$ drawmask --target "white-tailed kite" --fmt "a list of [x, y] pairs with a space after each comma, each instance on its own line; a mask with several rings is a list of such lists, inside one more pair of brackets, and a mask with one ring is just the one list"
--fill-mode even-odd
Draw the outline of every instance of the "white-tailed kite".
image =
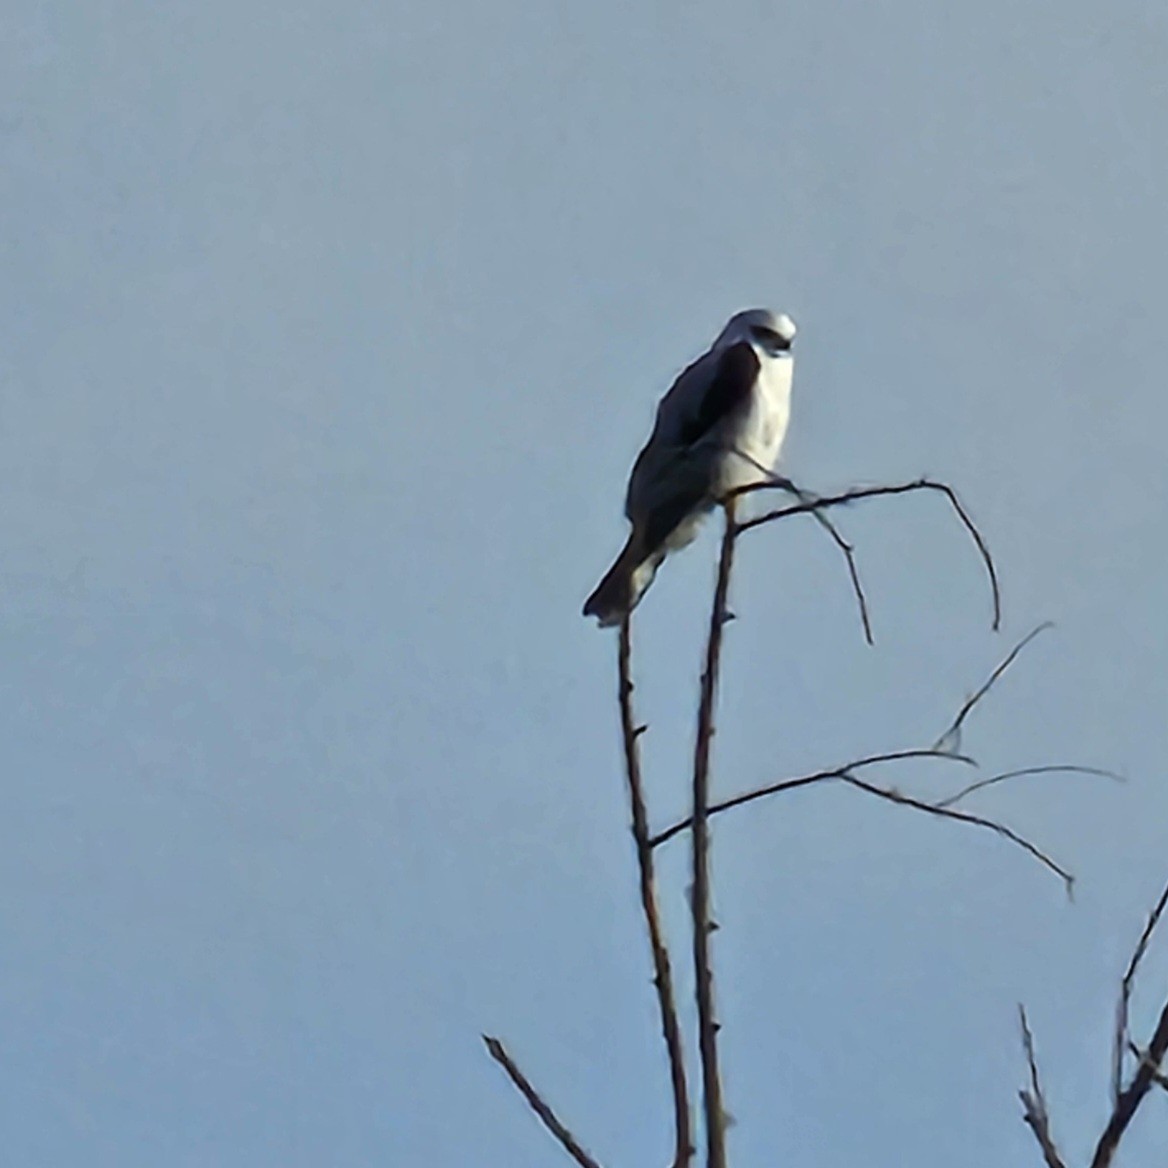
[[733, 315], [708, 351], [683, 371], [659, 404], [652, 434], [632, 467], [624, 510], [633, 528], [622, 551], [584, 606], [584, 615], [596, 616], [601, 626], [614, 626], [637, 605], [666, 555], [692, 541], [704, 516], [731, 490], [765, 480], [776, 462], [787, 427], [793, 368], [792, 343], [797, 329], [790, 317], [762, 308]]

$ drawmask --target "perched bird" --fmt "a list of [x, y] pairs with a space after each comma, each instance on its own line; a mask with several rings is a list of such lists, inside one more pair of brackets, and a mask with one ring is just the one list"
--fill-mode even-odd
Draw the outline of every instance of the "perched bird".
[[796, 329], [790, 317], [763, 308], [740, 312], [730, 319], [707, 352], [685, 369], [658, 405], [654, 429], [631, 470], [624, 511], [633, 528], [621, 553], [584, 605], [584, 615], [595, 616], [602, 627], [616, 625], [637, 605], [667, 554], [692, 542], [705, 515], [731, 490], [767, 479], [776, 461], [787, 428], [793, 368], [791, 348]]

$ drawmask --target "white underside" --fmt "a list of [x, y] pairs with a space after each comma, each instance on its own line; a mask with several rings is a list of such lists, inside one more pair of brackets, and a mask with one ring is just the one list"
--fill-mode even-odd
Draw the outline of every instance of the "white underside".
[[705, 498], [696, 501], [693, 513], [676, 527], [666, 542], [666, 550], [675, 551], [692, 542], [709, 510], [729, 491], [767, 481], [778, 460], [789, 422], [793, 361], [790, 357], [771, 357], [759, 352], [761, 364], [747, 411], [712, 435], [705, 456], [713, 460], [709, 481], [712, 487]]
[[750, 406], [745, 415], [722, 436], [722, 449], [714, 493], [717, 498], [729, 491], [767, 480], [778, 459], [789, 421], [793, 363], [790, 357], [767, 357], [760, 353], [762, 364], [752, 394]]

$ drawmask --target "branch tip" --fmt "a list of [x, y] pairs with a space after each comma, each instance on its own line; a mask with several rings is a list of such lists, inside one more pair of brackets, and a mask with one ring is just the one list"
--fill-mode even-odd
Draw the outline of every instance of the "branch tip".
[[[824, 511], [870, 498], [893, 496], [924, 491], [942, 494], [976, 547], [990, 583], [992, 606], [992, 630], [999, 631], [1001, 623], [1001, 596], [996, 567], [986, 541], [950, 484], [927, 478], [920, 478], [906, 483], [853, 489], [832, 496], [820, 497], [805, 496], [797, 503], [776, 509], [738, 524], [735, 534], [741, 534], [756, 527], [793, 515], [811, 512], [821, 516]], [[788, 480], [752, 484], [733, 493], [736, 497], [775, 488], [792, 491], [798, 496], [804, 494]]]
[[519, 1068], [499, 1039], [483, 1034], [482, 1038], [489, 1054], [503, 1069], [511, 1081], [548, 1132], [554, 1137], [566, 1153], [582, 1168], [600, 1168], [599, 1164], [579, 1143]]

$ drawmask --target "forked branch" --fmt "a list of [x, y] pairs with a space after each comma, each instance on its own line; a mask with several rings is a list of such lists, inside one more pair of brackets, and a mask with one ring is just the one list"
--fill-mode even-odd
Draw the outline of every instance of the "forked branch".
[[975, 545], [987, 574], [991, 589], [993, 613], [992, 627], [996, 632], [1001, 622], [1001, 604], [1000, 589], [995, 565], [986, 541], [952, 487], [944, 482], [923, 478], [900, 484], [856, 488], [829, 496], [815, 496], [793, 485], [788, 480], [777, 479], [736, 489], [733, 498], [777, 489], [797, 492], [800, 502], [775, 509], [737, 524], [735, 533], [740, 534], [758, 527], [796, 515], [811, 512], [818, 514], [867, 499], [921, 492], [928, 492], [942, 495]]
[[[695, 749], [692, 809], [689, 819], [648, 840], [650, 848], [688, 827], [690, 831], [693, 861], [692, 908], [694, 957], [708, 1168], [726, 1168], [725, 1119], [718, 1063], [717, 1024], [714, 1010], [710, 934], [716, 926], [711, 917], [710, 905], [708, 820], [711, 813], [798, 786], [834, 778], [884, 799], [926, 811], [937, 816], [989, 828], [1023, 848], [1060, 875], [1070, 890], [1072, 876], [1035, 846], [1005, 826], [972, 814], [934, 806], [858, 778], [851, 767], [770, 786], [714, 808], [709, 803], [709, 766], [724, 625], [729, 618], [727, 599], [737, 538], [747, 530], [797, 514], [811, 514], [827, 529], [844, 554], [859, 604], [866, 638], [871, 641], [869, 614], [852, 547], [824, 514], [834, 507], [872, 497], [927, 491], [943, 494], [981, 554], [989, 578], [993, 604], [993, 628], [1000, 627], [1001, 604], [996, 569], [983, 537], [949, 485], [924, 479], [905, 484], [857, 489], [827, 498], [814, 497], [787, 480], [771, 475], [768, 481], [735, 491], [723, 500], [724, 526], [702, 676]], [[740, 523], [736, 516], [739, 496], [768, 489], [779, 489], [795, 495], [798, 502]], [[956, 728], [1009, 665], [1012, 656], [957, 716]], [[934, 753], [956, 754], [955, 748]]]
[[[777, 794], [834, 780], [842, 780], [847, 772], [892, 762], [919, 759], [931, 759], [948, 762], [957, 762], [972, 766], [976, 764], [972, 758], [929, 749], [909, 749], [873, 755], [854, 760], [840, 766], [776, 782], [711, 804], [707, 811], [710, 816]], [[693, 817], [686, 817], [650, 837], [651, 846], [657, 847], [690, 828]]]
[[[1113, 1101], [1118, 1102], [1123, 1090], [1124, 1055], [1131, 1044], [1129, 1025], [1130, 1004], [1137, 973], [1160, 919], [1168, 905], [1168, 885], [1166, 885], [1146, 921], [1122, 978], [1117, 1006], [1116, 1027], [1113, 1045]], [[1146, 1054], [1139, 1057], [1141, 1062], [1146, 1061]]]
[[1130, 1001], [1138, 971], [1156, 930], [1168, 906], [1168, 885], [1166, 885], [1145, 923], [1121, 982], [1116, 1031], [1116, 1077], [1112, 1087], [1117, 1088], [1112, 1113], [1099, 1139], [1089, 1168], [1109, 1168], [1120, 1142], [1137, 1111], [1153, 1085], [1157, 1084], [1165, 1057], [1168, 1052], [1168, 1001], [1164, 1004], [1151, 1040], [1141, 1053], [1131, 1078], [1125, 1087], [1122, 1083], [1123, 1067], [1122, 1056], [1129, 1038], [1128, 1033]]
[[960, 750], [960, 741], [962, 728], [966, 720], [979, 703], [1009, 669], [1014, 662], [1032, 641], [1043, 632], [1054, 627], [1053, 622], [1047, 621], [1040, 624], [1018, 642], [995, 668], [984, 683], [966, 699], [950, 724], [933, 745], [935, 749]]
[[[738, 449], [734, 451], [767, 477], [767, 486], [789, 493], [802, 503], [809, 504], [806, 511], [829, 536], [844, 556], [850, 582], [857, 604], [863, 632], [867, 644], [873, 645], [874, 641], [869, 604], [861, 579], [854, 545], [844, 537], [832, 520], [818, 504], [817, 499], [794, 484], [790, 479], [776, 474], [745, 452]], [[735, 492], [732, 497], [736, 497], [740, 492]]]
[[[1166, 886], [1145, 923], [1121, 981], [1117, 1012], [1112, 1074], [1113, 1107], [1093, 1152], [1089, 1168], [1110, 1168], [1120, 1144], [1134, 1117], [1153, 1086], [1166, 1087], [1168, 1079], [1162, 1070], [1168, 1051], [1168, 1001], [1164, 1004], [1151, 1039], [1145, 1048], [1131, 1040], [1129, 1033], [1130, 1002], [1139, 968], [1168, 905], [1168, 890]], [[1035, 1135], [1049, 1168], [1066, 1168], [1061, 1160], [1050, 1158], [1049, 1120], [1038, 1084], [1032, 1037], [1023, 1012], [1023, 1043], [1029, 1069], [1031, 1090], [1021, 1092], [1024, 1120]], [[1126, 1057], [1129, 1053], [1135, 1056], [1135, 1067], [1125, 1084]]]
[[[631, 635], [629, 618], [622, 621], [618, 646], [619, 696], [623, 747], [642, 908], [654, 971], [653, 979], [670, 1072], [674, 1117], [674, 1168], [688, 1168], [694, 1156], [688, 1086], [671, 963], [656, 900], [653, 849], [683, 832], [690, 832], [692, 851], [692, 938], [707, 1168], [726, 1168], [726, 1123], [719, 1066], [711, 935], [717, 927], [711, 910], [709, 817], [774, 795], [825, 782], [843, 783], [888, 802], [993, 831], [1029, 853], [1071, 885], [1072, 875], [1027, 839], [997, 821], [954, 808], [958, 802], [987, 787], [1016, 778], [1059, 771], [1116, 777], [1095, 768], [1067, 765], [1030, 767], [998, 774], [972, 783], [942, 800], [925, 800], [861, 778], [859, 772], [883, 765], [918, 760], [977, 765], [959, 749], [964, 722], [1044, 626], [1020, 641], [960, 709], [934, 745], [871, 754], [837, 767], [769, 784], [718, 802], [710, 802], [710, 767], [724, 628], [731, 618], [727, 603], [737, 539], [748, 530], [800, 514], [811, 514], [843, 552], [867, 639], [871, 642], [871, 622], [853, 548], [826, 514], [833, 509], [867, 499], [925, 492], [942, 495], [976, 546], [991, 586], [994, 629], [1000, 626], [1001, 604], [997, 572], [984, 538], [949, 485], [926, 478], [893, 485], [858, 488], [829, 496], [817, 497], [774, 475], [771, 481], [744, 488], [723, 499], [724, 527], [702, 672], [693, 763], [691, 816], [652, 835], [642, 787], [639, 738], [646, 728], [636, 722], [632, 701]], [[1168, 1047], [1168, 1005], [1147, 1048], [1138, 1048], [1128, 1036], [1127, 1013], [1135, 972], [1168, 900], [1168, 888], [1148, 922], [1123, 982], [1117, 1037], [1115, 1109], [1090, 1168], [1109, 1168], [1114, 1148], [1151, 1085], [1168, 1085], [1162, 1066]], [[483, 1036], [488, 1050], [547, 1130], [580, 1168], [600, 1168], [520, 1070], [499, 1039]], [[1023, 1012], [1021, 1021], [1030, 1082], [1021, 1094], [1024, 1118], [1036, 1137], [1048, 1168], [1066, 1168], [1052, 1137], [1028, 1022]], [[737, 518], [738, 499], [743, 495], [778, 489], [792, 493], [797, 501], [744, 521]], [[1124, 1050], [1133, 1050], [1137, 1064], [1130, 1083], [1121, 1089]]]
[[[856, 771], [902, 761], [927, 760], [976, 766], [976, 759], [936, 745], [931, 747], [905, 749], [866, 756], [835, 767], [769, 784], [711, 804], [707, 810], [707, 817], [752, 803], [760, 799], [823, 783], [841, 782], [881, 799], [930, 814], [992, 831], [1028, 853], [1063, 880], [1070, 895], [1073, 887], [1073, 875], [1035, 844], [1004, 824], [984, 816], [953, 810], [957, 803], [978, 790], [1024, 776], [1060, 772], [1082, 774], [1120, 779], [1119, 775], [1101, 769], [1070, 764], [1045, 765], [1004, 772], [966, 786], [955, 794], [939, 800], [927, 800], [908, 795], [893, 787], [883, 787], [857, 777]], [[987, 697], [1043, 626], [1039, 626], [1011, 649], [986, 680], [963, 704], [938, 742], [954, 743], [962, 726], [979, 703]], [[690, 829], [693, 823], [692, 816], [669, 826], [651, 837], [650, 844], [655, 847]]]

